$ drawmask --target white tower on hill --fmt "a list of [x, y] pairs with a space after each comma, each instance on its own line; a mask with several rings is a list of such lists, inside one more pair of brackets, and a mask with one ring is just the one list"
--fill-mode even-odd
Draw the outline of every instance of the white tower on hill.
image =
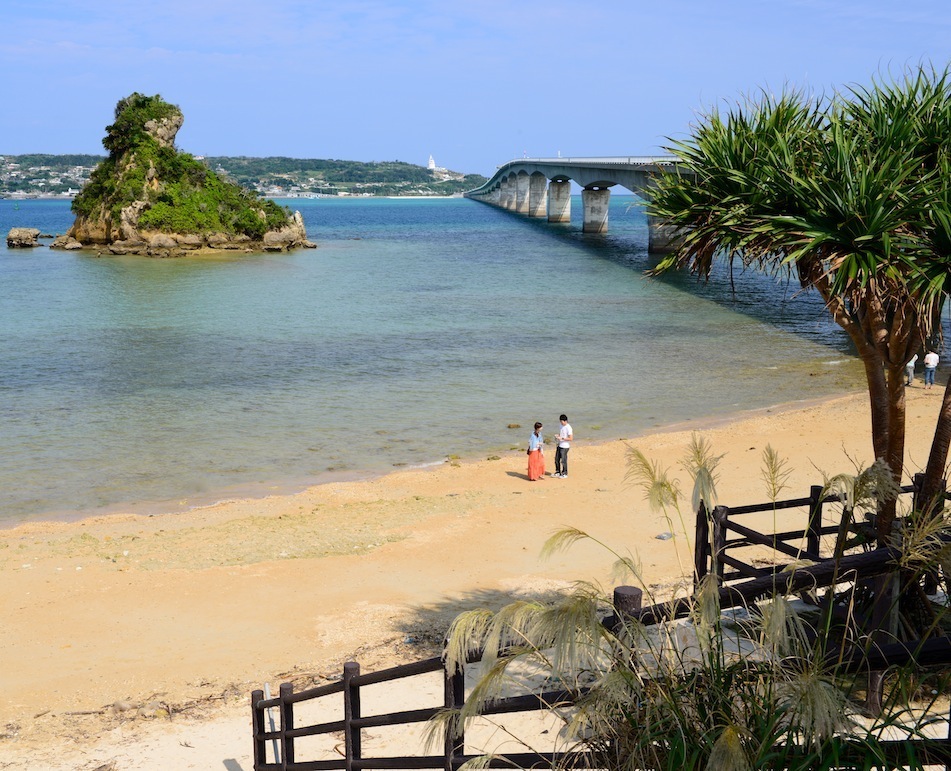
[[436, 169], [436, 165], [434, 159], [432, 155], [429, 156], [428, 165], [428, 169], [432, 171]]

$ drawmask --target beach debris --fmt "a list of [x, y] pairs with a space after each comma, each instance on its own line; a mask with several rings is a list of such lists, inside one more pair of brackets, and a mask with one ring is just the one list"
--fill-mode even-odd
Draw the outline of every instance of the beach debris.
[[492, 461], [496, 461], [501, 459], [500, 456], [494, 455], [487, 457], [487, 460]]
[[11, 722], [4, 725], [2, 730], [0, 730], [0, 740], [17, 738], [19, 734], [21, 727], [17, 722]]
[[665, 541], [669, 540], [673, 538], [673, 534], [669, 531], [665, 531], [655, 536], [657, 540]]
[[136, 716], [147, 719], [152, 719], [162, 717], [171, 716], [171, 710], [163, 703], [155, 701], [151, 701], [140, 707], [137, 711]]

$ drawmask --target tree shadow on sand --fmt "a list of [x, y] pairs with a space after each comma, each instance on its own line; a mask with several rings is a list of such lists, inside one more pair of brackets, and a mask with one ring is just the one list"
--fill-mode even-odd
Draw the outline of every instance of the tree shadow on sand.
[[449, 598], [415, 607], [395, 621], [394, 626], [402, 637], [402, 644], [408, 648], [418, 649], [420, 659], [441, 653], [446, 634], [453, 620], [462, 612], [482, 608], [497, 611], [504, 606], [517, 600], [546, 603], [554, 601], [563, 595], [571, 586], [569, 582], [538, 578], [529, 586], [509, 590], [501, 589], [474, 589]]

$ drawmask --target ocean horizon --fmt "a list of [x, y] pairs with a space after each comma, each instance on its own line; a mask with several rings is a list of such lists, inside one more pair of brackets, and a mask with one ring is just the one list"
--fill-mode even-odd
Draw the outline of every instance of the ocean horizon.
[[[576, 223], [560, 225], [525, 218], [468, 199], [368, 198], [291, 199], [279, 201], [301, 211], [315, 249], [283, 253], [232, 253], [165, 260], [40, 249], [0, 251], [0, 527], [30, 520], [74, 518], [115, 511], [174, 511], [223, 500], [297, 490], [319, 482], [363, 477], [460, 458], [483, 458], [523, 447], [535, 419], [554, 430], [559, 413], [568, 413], [579, 443], [626, 438], [670, 424], [687, 425], [751, 409], [839, 394], [865, 387], [860, 364], [815, 295], [800, 294], [797, 286], [751, 272], [734, 276], [735, 294], [723, 265], [707, 284], [683, 274], [648, 279], [643, 272], [657, 262], [647, 251], [647, 221], [634, 196], [613, 196], [608, 235], [580, 233], [580, 202], [574, 205]], [[22, 225], [60, 234], [73, 222], [66, 200], [0, 200], [0, 230]]]

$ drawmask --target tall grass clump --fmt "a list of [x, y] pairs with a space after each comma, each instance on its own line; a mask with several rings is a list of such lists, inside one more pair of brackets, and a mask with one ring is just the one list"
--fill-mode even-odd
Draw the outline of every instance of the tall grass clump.
[[[611, 596], [592, 583], [579, 582], [557, 602], [515, 602], [496, 612], [481, 608], [458, 615], [448, 633], [445, 657], [450, 670], [481, 657], [478, 678], [462, 709], [442, 711], [431, 725], [431, 739], [455, 733], [502, 698], [539, 690], [565, 695], [548, 705], [562, 725], [547, 755], [539, 752], [539, 761], [561, 768], [575, 765], [629, 771], [637, 769], [741, 769], [924, 768], [925, 758], [912, 745], [903, 745], [898, 758], [888, 740], [927, 737], [937, 721], [935, 703], [946, 687], [938, 672], [926, 679], [895, 671], [881, 715], [864, 715], [855, 691], [862, 680], [842, 664], [840, 629], [834, 629], [826, 614], [809, 619], [779, 595], [743, 608], [723, 609], [715, 576], [706, 576], [688, 599], [689, 616], [648, 625], [615, 609]], [[650, 505], [683, 526], [680, 485], [666, 471], [639, 451], [631, 450], [628, 480], [641, 486]], [[705, 441], [695, 436], [682, 466], [693, 478], [692, 505], [711, 507], [716, 495], [716, 467], [721, 460]], [[875, 468], [827, 480], [828, 488], [844, 495], [850, 511], [895, 491]], [[614, 557], [616, 574], [640, 583], [637, 561], [576, 527], [557, 531], [545, 545], [547, 554], [586, 539], [600, 544]], [[914, 536], [916, 569], [951, 557], [934, 526]], [[789, 478], [788, 465], [770, 447], [764, 455], [763, 479], [774, 503]], [[477, 768], [505, 761], [485, 754], [466, 765]]]

